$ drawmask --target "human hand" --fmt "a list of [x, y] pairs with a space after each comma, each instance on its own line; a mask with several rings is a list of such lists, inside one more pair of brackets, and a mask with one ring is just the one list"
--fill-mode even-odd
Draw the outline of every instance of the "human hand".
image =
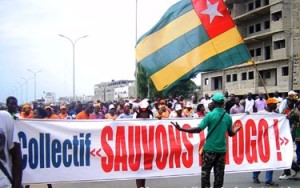
[[170, 123], [173, 124], [173, 125], [176, 129], [180, 130], [180, 126], [176, 121], [175, 123], [173, 122]]
[[242, 126], [239, 122], [237, 125], [236, 123], [233, 129], [234, 132], [238, 132], [241, 128]]

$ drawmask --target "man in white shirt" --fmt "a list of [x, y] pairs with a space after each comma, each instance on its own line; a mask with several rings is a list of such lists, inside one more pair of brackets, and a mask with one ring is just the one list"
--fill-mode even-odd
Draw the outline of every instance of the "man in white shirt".
[[283, 98], [279, 96], [279, 92], [277, 91], [275, 91], [274, 96], [273, 98], [277, 100], [277, 109], [275, 110], [279, 111], [279, 108], [281, 103], [283, 99]]
[[208, 112], [210, 111], [208, 107], [208, 104], [212, 102], [212, 100], [210, 99], [208, 94], [205, 94], [204, 98], [200, 101], [200, 104], [203, 104], [205, 108], [205, 111]]
[[245, 112], [249, 113], [253, 113], [253, 111], [254, 103], [255, 103], [252, 97], [252, 93], [250, 92], [249, 92], [246, 99], [245, 100]]
[[257, 112], [262, 111], [264, 111], [266, 109], [267, 105], [266, 100], [265, 101], [263, 93], [259, 93], [258, 97], [255, 101], [255, 106], [257, 110]]
[[1, 165], [0, 176], [0, 188], [20, 188], [22, 180], [22, 158], [20, 145], [19, 140], [17, 136], [17, 131], [15, 125], [15, 121], [11, 115], [6, 111], [0, 111], [0, 161]]

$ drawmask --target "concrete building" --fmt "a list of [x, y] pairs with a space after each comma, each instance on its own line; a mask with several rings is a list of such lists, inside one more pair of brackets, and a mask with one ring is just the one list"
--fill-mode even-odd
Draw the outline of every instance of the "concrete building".
[[116, 81], [112, 80], [111, 82], [103, 82], [99, 84], [94, 85], [94, 100], [99, 100], [99, 99], [103, 102], [107, 102], [115, 100], [126, 99], [130, 98], [131, 97], [136, 98], [136, 88], [133, 80], [120, 80]]
[[238, 28], [252, 56], [256, 66], [252, 64], [247, 63], [232, 67], [219, 71], [202, 73], [201, 78], [202, 94], [208, 93], [210, 95], [214, 93], [227, 91], [239, 95], [243, 95], [249, 92], [256, 94], [260, 92], [272, 94], [276, 91], [284, 94], [290, 90], [300, 90], [300, 79], [299, 75], [300, 71], [299, 61], [300, 45], [300, 34], [299, 30], [300, 24], [300, 1], [288, 0], [228, 0], [225, 1]]

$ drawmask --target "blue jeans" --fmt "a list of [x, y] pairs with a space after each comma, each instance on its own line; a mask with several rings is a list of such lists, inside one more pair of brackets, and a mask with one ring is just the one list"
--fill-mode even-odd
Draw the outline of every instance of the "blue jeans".
[[295, 141], [296, 149], [296, 161], [299, 166], [300, 163], [300, 141]]
[[[272, 170], [270, 171], [266, 171], [265, 178], [265, 183], [270, 183], [274, 180], [272, 180], [273, 176], [273, 171]], [[253, 172], [253, 180], [260, 179], [258, 178], [260, 173], [262, 172], [260, 171], [255, 171], [257, 172]]]

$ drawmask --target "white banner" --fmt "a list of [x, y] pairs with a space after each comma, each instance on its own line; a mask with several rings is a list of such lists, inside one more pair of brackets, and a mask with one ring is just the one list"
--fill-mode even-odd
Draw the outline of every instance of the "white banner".
[[[180, 176], [200, 174], [202, 161], [198, 153], [200, 147], [204, 144], [206, 131], [199, 134], [190, 134], [176, 130], [170, 122], [175, 121], [187, 127], [197, 126], [202, 119], [131, 120], [117, 120], [113, 121], [101, 120], [17, 120], [18, 132], [22, 149], [24, 174], [23, 183], [27, 184], [40, 183], [91, 181], [99, 181], [121, 179], [155, 178], [173, 176]], [[290, 168], [293, 156], [293, 144], [288, 121], [284, 115], [276, 114], [260, 114], [246, 115], [233, 115], [233, 125], [241, 122], [242, 128], [235, 137], [227, 137], [228, 150], [226, 160], [226, 173], [249, 172], [261, 170]]]

